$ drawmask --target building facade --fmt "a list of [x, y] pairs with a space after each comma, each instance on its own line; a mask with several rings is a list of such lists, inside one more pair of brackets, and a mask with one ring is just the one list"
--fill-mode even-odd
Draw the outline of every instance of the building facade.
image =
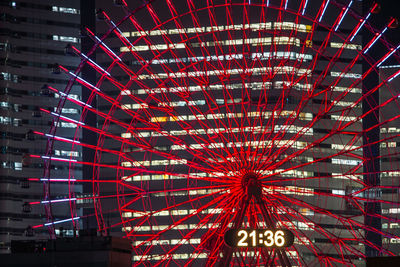
[[[383, 127], [380, 128], [380, 138], [385, 141], [380, 143], [380, 154], [382, 155], [381, 164], [381, 169], [382, 197], [381, 198], [389, 202], [382, 204], [382, 214], [384, 218], [382, 221], [382, 229], [389, 234], [383, 238], [382, 242], [393, 251], [400, 251], [399, 239], [396, 237], [399, 235], [400, 227], [398, 221], [400, 211], [397, 207], [389, 205], [392, 202], [397, 202], [399, 194], [397, 190], [391, 188], [398, 183], [399, 160], [396, 156], [399, 144], [397, 134], [399, 131], [399, 125], [398, 121], [394, 120], [388, 123]], [[399, 80], [395, 79], [390, 83], [386, 84], [379, 92], [379, 102], [381, 105], [390, 99], [399, 94]], [[385, 121], [393, 116], [393, 110], [398, 108], [397, 102], [394, 102], [384, 106], [380, 109], [380, 121]], [[380, 81], [381, 82], [389, 77], [399, 70], [400, 65], [386, 65], [388, 66], [383, 66], [379, 69]]]
[[[0, 207], [0, 245], [1, 253], [9, 252], [10, 240], [48, 238], [48, 232], [46, 228], [40, 227], [35, 229], [34, 227], [48, 222], [43, 201], [59, 198], [68, 194], [68, 185], [54, 185], [52, 192], [45, 198], [43, 188], [44, 162], [31, 157], [46, 155], [46, 150], [49, 130], [53, 125], [52, 113], [56, 112], [60, 97], [52, 88], [63, 89], [68, 81], [68, 77], [61, 76], [55, 65], [60, 64], [65, 66], [76, 67], [80, 61], [76, 58], [66, 56], [65, 49], [68, 42], [80, 48], [80, 1], [6, 1], [0, 1], [1, 11], [0, 56], [1, 60], [0, 69], [0, 126], [1, 130]], [[81, 158], [80, 150], [72, 151], [64, 145], [56, 146], [50, 149], [55, 157], [64, 157]], [[56, 132], [61, 135], [73, 137], [75, 133], [75, 126], [61, 121]], [[50, 167], [53, 177], [64, 178], [68, 173], [68, 169], [61, 164], [55, 164]], [[65, 219], [68, 214], [68, 205], [61, 204], [53, 210], [55, 220]], [[77, 108], [66, 105], [63, 109], [63, 114], [75, 119], [81, 111]], [[73, 88], [74, 96], [80, 98], [80, 88]]]

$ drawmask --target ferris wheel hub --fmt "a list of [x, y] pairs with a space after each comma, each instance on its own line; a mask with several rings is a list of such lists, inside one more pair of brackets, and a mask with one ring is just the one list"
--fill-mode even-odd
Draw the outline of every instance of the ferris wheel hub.
[[242, 187], [244, 190], [249, 200], [253, 197], [257, 199], [261, 198], [262, 192], [262, 185], [260, 179], [260, 175], [254, 172], [249, 172], [245, 174], [244, 174], [241, 181]]

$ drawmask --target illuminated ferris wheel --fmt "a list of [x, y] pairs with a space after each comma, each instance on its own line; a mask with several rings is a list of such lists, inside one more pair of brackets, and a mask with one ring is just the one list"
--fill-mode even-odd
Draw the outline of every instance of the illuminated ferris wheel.
[[[379, 68], [388, 60], [398, 60], [397, 48], [388, 43], [384, 36], [397, 23], [393, 18], [381, 31], [372, 27], [368, 20], [380, 7], [375, 3], [363, 16], [357, 1], [293, 1], [285, 0], [221, 1], [163, 0], [146, 2], [140, 7], [130, 7], [123, 1], [114, 1], [125, 14], [115, 22], [104, 10], [97, 13], [105, 33], [99, 36], [87, 29], [84, 34], [93, 41], [93, 48], [85, 55], [73, 46], [67, 46], [68, 52], [80, 57], [82, 63], [74, 71], [58, 65], [59, 70], [71, 78], [67, 88], [48, 88], [61, 99], [56, 112], [42, 110], [54, 118], [54, 125], [49, 133], [34, 132], [48, 138], [47, 155], [34, 157], [45, 162], [44, 177], [34, 179], [44, 183], [44, 205], [48, 222], [34, 227], [47, 227], [52, 234], [58, 224], [68, 224], [78, 228], [90, 217], [96, 218], [99, 232], [119, 231], [132, 241], [134, 266], [182, 266], [200, 264], [226, 266], [351, 266], [360, 264], [370, 255], [394, 256], [400, 251], [396, 244], [400, 231], [395, 231], [399, 221], [399, 169], [398, 149], [399, 91], [393, 86], [400, 70], [380, 72]], [[68, 202], [70, 219], [57, 220], [52, 214], [52, 207]], [[65, 199], [52, 199], [51, 189], [60, 184], [69, 184]], [[70, 177], [55, 177], [53, 165], [67, 164]], [[89, 200], [93, 214], [81, 214], [77, 205], [80, 200]], [[81, 72], [85, 68], [96, 72], [96, 81], [88, 81]], [[62, 126], [77, 128], [74, 138], [63, 136]], [[77, 120], [64, 111], [73, 106], [82, 111]], [[79, 168], [90, 168], [91, 176], [82, 178], [76, 175]], [[78, 99], [72, 91], [79, 85], [88, 97]], [[71, 152], [67, 155], [53, 155], [57, 145]], [[83, 149], [92, 153], [89, 160], [76, 157]], [[92, 189], [84, 198], [79, 195], [82, 185]], [[82, 138], [89, 133], [94, 139]]]

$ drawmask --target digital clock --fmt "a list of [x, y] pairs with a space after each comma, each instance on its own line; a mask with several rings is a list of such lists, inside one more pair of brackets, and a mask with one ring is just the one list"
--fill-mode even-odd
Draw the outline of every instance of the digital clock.
[[275, 248], [279, 248], [288, 247], [292, 245], [294, 241], [294, 237], [293, 233], [288, 230], [282, 229], [230, 229], [225, 233], [224, 238], [225, 243], [229, 246], [233, 248], [251, 248], [256, 247]]

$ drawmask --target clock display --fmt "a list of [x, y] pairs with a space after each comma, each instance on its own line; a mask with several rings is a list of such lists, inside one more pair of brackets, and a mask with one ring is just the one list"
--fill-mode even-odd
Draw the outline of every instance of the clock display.
[[292, 245], [294, 241], [294, 236], [289, 230], [283, 229], [230, 229], [225, 233], [224, 238], [226, 244], [231, 247], [236, 248], [249, 248], [256, 247], [275, 248], [279, 248], [288, 247]]

